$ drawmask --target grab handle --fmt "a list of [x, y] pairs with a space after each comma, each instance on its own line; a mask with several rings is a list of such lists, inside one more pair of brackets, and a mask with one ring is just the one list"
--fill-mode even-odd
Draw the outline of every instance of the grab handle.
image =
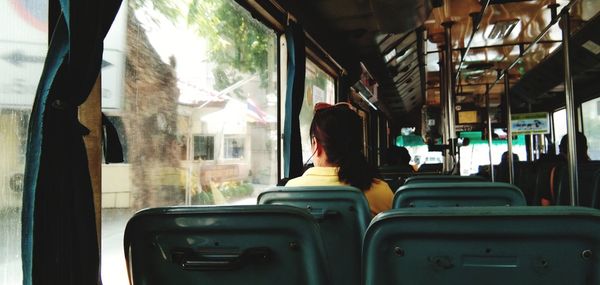
[[271, 259], [272, 253], [270, 249], [266, 247], [256, 247], [246, 249], [242, 252], [237, 248], [205, 248], [193, 250], [189, 249], [177, 249], [172, 251], [172, 261], [180, 265], [183, 270], [198, 271], [221, 270], [232, 270], [240, 268], [247, 264], [256, 263], [266, 263]]
[[320, 221], [325, 220], [325, 219], [335, 217], [340, 215], [340, 212], [335, 210], [330, 210], [322, 208], [316, 208], [308, 207], [308, 209], [311, 215], [316, 219]]

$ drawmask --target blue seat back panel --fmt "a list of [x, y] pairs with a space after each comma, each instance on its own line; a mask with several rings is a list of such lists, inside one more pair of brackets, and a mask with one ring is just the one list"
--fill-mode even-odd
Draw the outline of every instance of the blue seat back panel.
[[362, 238], [371, 219], [368, 203], [362, 192], [356, 188], [343, 186], [328, 186], [326, 187], [277, 187], [262, 193], [258, 199], [258, 204], [288, 205], [300, 208], [312, 214], [319, 222], [320, 230], [327, 254], [333, 279], [332, 284], [360, 284], [360, 262]]
[[526, 206], [526, 199], [518, 188], [510, 184], [505, 183], [483, 182], [455, 182], [453, 183], [418, 183], [401, 186], [396, 192], [394, 196], [393, 208], [397, 208], [442, 207], [460, 207], [483, 206]]
[[600, 280], [600, 260], [596, 253], [600, 251], [600, 214], [597, 210], [568, 207], [556, 207], [552, 209], [545, 207], [486, 207], [461, 208], [395, 209], [376, 217], [369, 228], [364, 241], [363, 257], [365, 284], [433, 284], [484, 284], [488, 285], [503, 284], [542, 284], [546, 285], [573, 284], [598, 284]]
[[320, 237], [318, 226], [312, 216], [296, 208], [283, 206], [255, 206], [155, 208], [139, 212], [129, 221], [126, 229], [124, 246], [130, 276], [133, 280], [133, 285], [194, 284], [329, 284], [324, 250]]
[[416, 183], [437, 183], [458, 182], [482, 182], [486, 181], [484, 177], [478, 176], [467, 176], [445, 175], [423, 175], [419, 176], [413, 176], [406, 178], [404, 185]]

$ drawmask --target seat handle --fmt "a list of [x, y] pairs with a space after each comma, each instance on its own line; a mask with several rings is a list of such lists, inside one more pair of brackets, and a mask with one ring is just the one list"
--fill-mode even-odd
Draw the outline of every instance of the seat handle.
[[308, 207], [308, 209], [310, 213], [313, 217], [319, 221], [326, 220], [324, 219], [335, 217], [340, 215], [340, 212], [336, 210], [330, 210], [322, 208], [316, 208]]
[[186, 249], [177, 249], [172, 251], [172, 259], [173, 263], [179, 264], [183, 270], [198, 271], [227, 270], [234, 270], [242, 267], [248, 264], [265, 263], [271, 260], [272, 254], [271, 248], [266, 247], [252, 247], [240, 252], [239, 248], [216, 248]]

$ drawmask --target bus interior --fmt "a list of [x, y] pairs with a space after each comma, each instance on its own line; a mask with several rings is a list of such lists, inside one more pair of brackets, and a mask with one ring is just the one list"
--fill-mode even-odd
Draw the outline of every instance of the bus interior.
[[[284, 181], [301, 175], [312, 158], [310, 127], [316, 103], [349, 103], [362, 120], [362, 154], [396, 193], [427, 190], [426, 201], [396, 201], [400, 208], [429, 208], [439, 197], [438, 187], [469, 189], [509, 188], [512, 201], [495, 204], [513, 204], [515, 212], [503, 208], [496, 213], [481, 207], [459, 210], [393, 209], [360, 226], [366, 240], [393, 247], [394, 257], [405, 256], [405, 249], [388, 241], [407, 232], [385, 228], [403, 222], [403, 217], [417, 217], [404, 223], [409, 228], [448, 220], [463, 235], [487, 236], [503, 251], [543, 252], [542, 246], [520, 247], [516, 242], [545, 232], [544, 244], [550, 244], [554, 236], [568, 248], [579, 248], [536, 215], [555, 218], [585, 240], [581, 260], [541, 278], [530, 271], [521, 279], [498, 279], [505, 283], [588, 284], [600, 282], [599, 260], [591, 249], [600, 250], [600, 215], [593, 208], [600, 208], [600, 132], [600, 53], [600, 0], [350, 0], [299, 1], [281, 0], [127, 0], [78, 1], [62, 0], [0, 0], [0, 284], [170, 284], [166, 278], [133, 275], [123, 251], [124, 243], [144, 241], [133, 228], [154, 223], [173, 226], [172, 220], [151, 220], [161, 213], [184, 221], [198, 206], [249, 207], [246, 223], [257, 223], [263, 213], [256, 199]], [[194, 268], [224, 269], [214, 262], [224, 262], [232, 268], [249, 260], [259, 263], [278, 255], [259, 247], [243, 252], [176, 252], [170, 257]], [[362, 264], [353, 264], [358, 284], [403, 284], [401, 276], [381, 276], [383, 267], [410, 275], [410, 255], [404, 260], [377, 260], [375, 247], [364, 243]], [[486, 253], [466, 255], [463, 266], [473, 278], [470, 284], [503, 284], [468, 270], [487, 262], [490, 268], [520, 268], [514, 256], [495, 255], [485, 260]], [[528, 234], [506, 229], [512, 244], [493, 228], [470, 230], [456, 217], [497, 226], [513, 223]], [[401, 147], [408, 149], [412, 170], [398, 170], [388, 164], [390, 150]], [[238, 256], [235, 262], [219, 260], [200, 265], [201, 261], [182, 262], [191, 254]], [[286, 223], [275, 216], [297, 215], [296, 210], [266, 206], [279, 232]], [[423, 284], [453, 284], [459, 274], [444, 273]], [[442, 255], [428, 261], [438, 273], [454, 265]], [[424, 248], [442, 245], [420, 241], [417, 234], [397, 243]], [[560, 258], [560, 254], [531, 259], [537, 272], [545, 272], [548, 260]], [[317, 277], [296, 277], [295, 284], [335, 284]], [[418, 233], [451, 237], [450, 226]], [[343, 215], [343, 210], [319, 211], [320, 218]], [[267, 279], [245, 280], [251, 284], [272, 284]], [[451, 240], [457, 248], [469, 246], [464, 240]], [[312, 229], [297, 217], [288, 222]], [[445, 206], [462, 204], [455, 195]], [[222, 210], [210, 208], [206, 220]], [[248, 240], [260, 241], [260, 234], [251, 233]], [[196, 280], [187, 272], [180, 282]], [[318, 264], [320, 256], [303, 253]], [[136, 222], [126, 234], [129, 219]]]

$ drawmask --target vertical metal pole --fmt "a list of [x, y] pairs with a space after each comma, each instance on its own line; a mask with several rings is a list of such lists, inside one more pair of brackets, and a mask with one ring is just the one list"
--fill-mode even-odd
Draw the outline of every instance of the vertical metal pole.
[[495, 178], [494, 167], [492, 157], [493, 136], [492, 125], [491, 119], [492, 119], [490, 107], [490, 97], [489, 92], [490, 90], [489, 85], [486, 85], [486, 101], [487, 123], [487, 127], [488, 135], [487, 133], [488, 141], [489, 154], [490, 176], [492, 182], [496, 181], [495, 180]]
[[456, 138], [455, 127], [455, 118], [454, 114], [455, 100], [453, 92], [454, 91], [453, 84], [453, 76], [452, 76], [454, 68], [452, 60], [452, 47], [451, 28], [454, 22], [445, 22], [442, 24], [444, 27], [446, 41], [445, 50], [445, 74], [444, 74], [446, 85], [446, 108], [449, 133], [448, 139], [452, 139]]
[[[537, 135], [531, 134], [529, 136], [529, 144], [528, 161], [533, 161], [536, 159], [537, 155], [539, 152], [539, 150], [537, 142]], [[532, 112], [532, 105], [530, 104], [528, 104], [528, 111], [531, 112]]]
[[505, 98], [506, 108], [507, 136], [508, 156], [509, 178], [509, 182], [514, 185], [514, 164], [513, 157], [512, 130], [511, 109], [510, 94], [509, 96], [510, 90], [510, 86], [508, 70], [504, 70], [504, 80]]
[[456, 137], [455, 128], [455, 115], [454, 113], [455, 99], [453, 95], [454, 88], [453, 87], [453, 73], [454, 67], [452, 61], [452, 45], [451, 28], [454, 23], [450, 21], [442, 23], [445, 32], [444, 61], [444, 75], [443, 73], [445, 84], [445, 109], [447, 124], [448, 135], [445, 142], [451, 147], [446, 154], [446, 171], [449, 172], [454, 169], [456, 164], [459, 163], [455, 160], [456, 154], [454, 141]]
[[530, 161], [534, 161], [536, 156], [536, 149], [537, 151], [536, 144], [536, 135], [532, 134], [529, 134], [529, 143], [528, 156], [527, 160]]
[[[446, 105], [447, 101], [446, 98], [447, 94], [446, 89], [448, 88], [446, 83], [446, 79], [445, 72], [446, 74], [445, 58], [446, 56], [444, 47], [440, 46], [439, 58], [440, 78], [440, 118], [442, 122], [438, 125], [441, 127], [442, 140], [442, 144], [447, 143], [449, 137], [449, 133], [447, 121], [448, 115], [446, 111], [447, 110]], [[449, 171], [450, 159], [449, 161], [447, 153], [444, 153], [444, 157], [443, 170], [444, 173]]]
[[564, 66], [564, 79], [566, 103], [567, 129], [568, 141], [568, 164], [569, 176], [571, 205], [576, 207], [579, 203], [578, 198], [578, 186], [577, 163], [576, 136], [576, 113], [574, 99], [573, 84], [570, 67], [570, 48], [569, 44], [570, 36], [570, 23], [568, 10], [563, 9], [562, 14], [563, 27], [562, 30], [562, 42]]
[[381, 162], [382, 151], [381, 150], [381, 120], [380, 115], [376, 113], [376, 160], [376, 164], [378, 168], [382, 163]]
[[[442, 121], [445, 122], [446, 120], [446, 106], [445, 108], [446, 102], [446, 92], [445, 75], [444, 77], [445, 71], [445, 53], [443, 47], [440, 46], [439, 58], [440, 80], [440, 116]], [[447, 124], [444, 123], [439, 125], [442, 127], [441, 134], [444, 143], [448, 138], [448, 133]]]

